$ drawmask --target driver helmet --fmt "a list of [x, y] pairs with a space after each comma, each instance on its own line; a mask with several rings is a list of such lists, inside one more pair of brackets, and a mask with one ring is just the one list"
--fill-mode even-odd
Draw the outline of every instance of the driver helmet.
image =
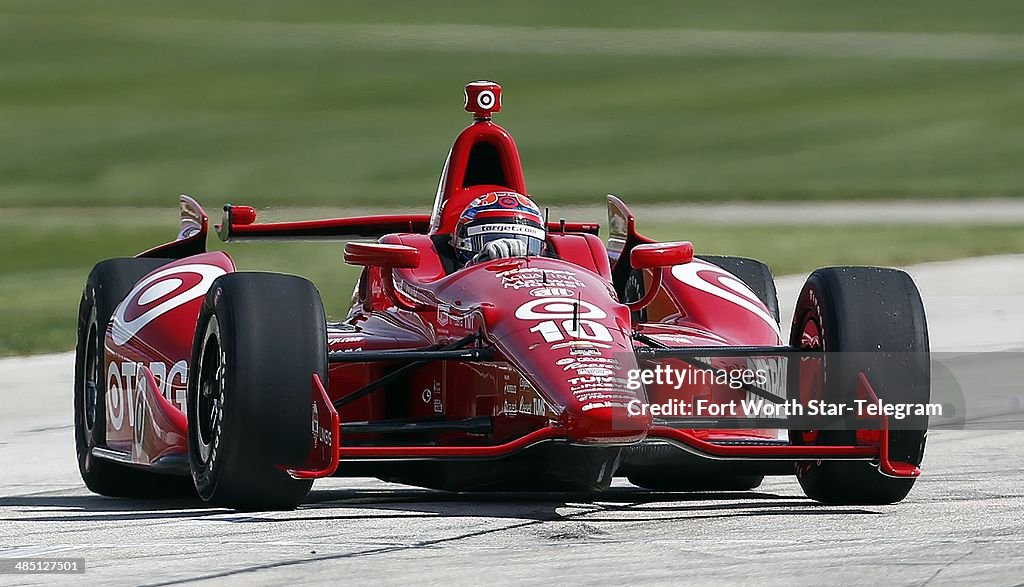
[[544, 250], [546, 235], [543, 219], [539, 209], [528, 196], [512, 191], [494, 191], [482, 195], [471, 202], [461, 214], [452, 238], [452, 245], [456, 251], [456, 256], [461, 266], [467, 264], [483, 251], [488, 243], [501, 239], [514, 239], [525, 243], [526, 255], [541, 255]]

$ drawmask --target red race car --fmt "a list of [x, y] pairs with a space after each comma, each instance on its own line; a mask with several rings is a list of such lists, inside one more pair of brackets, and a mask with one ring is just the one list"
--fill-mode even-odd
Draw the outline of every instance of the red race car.
[[329, 322], [315, 284], [295, 275], [237, 271], [228, 253], [207, 250], [208, 216], [194, 200], [182, 195], [178, 239], [131, 257], [101, 261], [90, 273], [80, 304], [74, 397], [76, 445], [81, 476], [92, 491], [106, 495], [144, 497], [194, 490], [209, 503], [242, 509], [293, 508], [304, 501], [316, 477], [363, 476], [446, 490], [603, 490], [619, 475], [642, 488], [679, 491], [752, 489], [768, 474], [796, 474], [807, 496], [826, 503], [893, 503], [905, 498], [920, 470], [928, 419], [892, 411], [929, 400], [928, 341], [923, 305], [912, 279], [900, 270], [863, 267], [823, 268], [811, 274], [800, 295], [788, 341], [780, 334], [778, 305], [771, 270], [755, 259], [696, 255], [690, 242], [654, 242], [640, 235], [624, 202], [610, 195], [608, 244], [598, 238], [598, 224], [547, 220], [527, 195], [516, 144], [490, 117], [501, 109], [501, 87], [488, 81], [466, 86], [466, 108], [475, 117], [447, 154], [432, 213], [260, 224], [252, 207], [227, 205], [217, 232], [224, 242], [260, 239], [344, 239], [346, 263], [364, 267], [346, 318]]

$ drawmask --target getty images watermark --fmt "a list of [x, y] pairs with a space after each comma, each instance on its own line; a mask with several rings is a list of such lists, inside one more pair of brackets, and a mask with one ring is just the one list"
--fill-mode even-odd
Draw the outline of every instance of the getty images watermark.
[[650, 369], [632, 369], [627, 372], [626, 387], [632, 391], [643, 387], [668, 391], [679, 391], [684, 387], [717, 386], [736, 391], [748, 390], [743, 398], [700, 395], [685, 398], [662, 398], [652, 403], [635, 398], [626, 405], [631, 416], [649, 415], [657, 417], [710, 418], [786, 419], [808, 417], [885, 417], [900, 420], [913, 416], [939, 417], [943, 416], [943, 405], [939, 403], [885, 402], [880, 399], [867, 399], [859, 398], [841, 402], [834, 402], [823, 399], [798, 400], [796, 392], [787, 393], [788, 383], [784, 369], [780, 370], [776, 363], [752, 361], [748, 367], [722, 369], [691, 367], [681, 370], [664, 364]]

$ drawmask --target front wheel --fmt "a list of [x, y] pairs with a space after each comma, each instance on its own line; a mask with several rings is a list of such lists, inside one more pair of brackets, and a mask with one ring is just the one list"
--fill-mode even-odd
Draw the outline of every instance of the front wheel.
[[172, 260], [145, 258], [116, 258], [103, 261], [94, 266], [88, 277], [80, 302], [77, 333], [74, 390], [74, 427], [77, 458], [81, 477], [90, 491], [104, 496], [139, 498], [187, 497], [196, 495], [191, 480], [186, 477], [164, 475], [96, 457], [93, 449], [106, 447], [107, 420], [106, 415], [107, 399], [104, 339], [114, 311], [139, 279]]
[[292, 509], [305, 500], [313, 481], [292, 479], [281, 467], [301, 464], [309, 453], [311, 412], [310, 392], [313, 373], [327, 382], [326, 320], [319, 292], [307, 279], [289, 275], [238, 272], [221, 276], [212, 284], [202, 306], [194, 340], [190, 378], [187, 397], [189, 459], [195, 485], [201, 497], [211, 504], [246, 510]]
[[[835, 404], [849, 404], [854, 398], [858, 373], [864, 373], [881, 399], [887, 403], [925, 404], [930, 397], [929, 346], [925, 314], [919, 292], [910, 276], [900, 270], [868, 267], [833, 267], [819, 269], [810, 275], [798, 298], [790, 340], [792, 346], [825, 353], [823, 363], [808, 362], [814, 373], [801, 372], [801, 399], [822, 401]], [[797, 476], [806, 495], [819, 502], [834, 504], [891, 504], [905, 499], [914, 484], [914, 478], [885, 477], [872, 462], [820, 461], [798, 463]], [[918, 465], [922, 462], [927, 431], [927, 418], [908, 420], [890, 433], [889, 450], [891, 459]], [[845, 429], [789, 431], [794, 444], [816, 445], [851, 445], [878, 442], [877, 431]]]

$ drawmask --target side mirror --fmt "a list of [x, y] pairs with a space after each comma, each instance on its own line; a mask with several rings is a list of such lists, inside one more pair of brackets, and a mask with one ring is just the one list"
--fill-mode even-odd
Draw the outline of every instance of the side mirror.
[[653, 243], [638, 245], [632, 248], [630, 254], [630, 264], [635, 269], [653, 269], [689, 263], [693, 260], [694, 251], [692, 243], [687, 241], [678, 242]]
[[420, 263], [420, 255], [417, 249], [408, 245], [373, 243], [350, 242], [345, 245], [344, 260], [347, 264], [359, 266], [373, 266], [387, 268], [417, 268]]

